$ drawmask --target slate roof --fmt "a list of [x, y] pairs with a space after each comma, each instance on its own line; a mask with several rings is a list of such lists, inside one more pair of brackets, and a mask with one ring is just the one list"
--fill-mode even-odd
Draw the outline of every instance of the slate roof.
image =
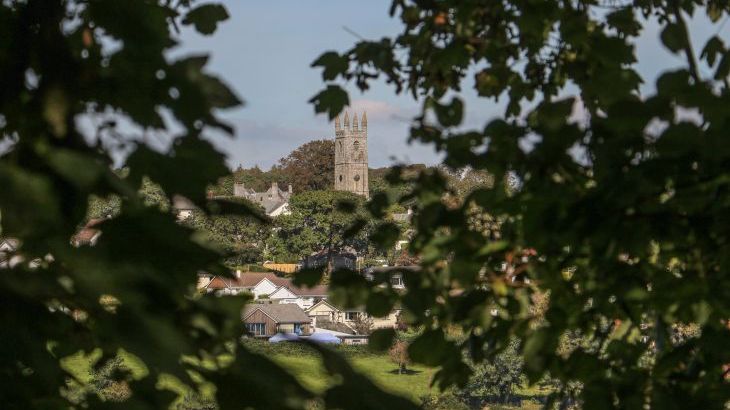
[[245, 306], [242, 315], [243, 320], [256, 310], [260, 310], [268, 316], [278, 323], [309, 323], [311, 320], [307, 314], [296, 304], [275, 304], [271, 303], [261, 304], [254, 303]]
[[279, 188], [277, 183], [272, 183], [271, 187], [267, 190], [263, 192], [256, 192], [252, 190], [241, 187], [233, 195], [244, 197], [253, 202], [258, 204], [264, 208], [266, 214], [270, 216], [274, 211], [287, 204], [292, 194], [287, 189], [286, 191]]
[[305, 287], [297, 287], [290, 283], [289, 285], [285, 285], [291, 292], [299, 296], [327, 296], [328, 292], [328, 286], [324, 285], [317, 285], [313, 287], [309, 288]]
[[240, 278], [235, 279], [234, 287], [255, 287], [258, 283], [264, 279], [268, 279], [277, 286], [284, 286], [290, 282], [287, 278], [282, 278], [272, 273], [245, 272], [240, 274]]
[[249, 272], [241, 274], [240, 278], [234, 278], [218, 276], [214, 276], [213, 278], [206, 287], [210, 289], [241, 288], [253, 288], [260, 282], [265, 279], [270, 280], [276, 286], [283, 286], [290, 285], [290, 280], [279, 277], [272, 273], [266, 273]]

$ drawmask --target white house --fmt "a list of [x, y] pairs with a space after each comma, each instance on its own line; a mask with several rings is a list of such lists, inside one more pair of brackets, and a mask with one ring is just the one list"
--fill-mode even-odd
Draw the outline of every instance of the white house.
[[379, 318], [370, 316], [363, 309], [341, 309], [336, 307], [326, 300], [321, 300], [310, 307], [306, 312], [312, 319], [315, 327], [327, 322], [345, 325], [353, 330], [357, 322], [364, 320], [371, 320], [373, 329], [386, 328], [393, 328], [397, 325], [398, 317], [401, 313], [401, 309], [394, 309], [389, 314], [384, 317]]
[[310, 288], [297, 287], [290, 283], [286, 285], [281, 286], [268, 296], [269, 298], [283, 304], [290, 303], [294, 303], [305, 310], [311, 307], [316, 303], [327, 298], [328, 287], [320, 285]]
[[269, 296], [282, 286], [281, 281], [272, 278], [264, 277], [251, 289], [255, 299], [259, 299], [263, 296]]

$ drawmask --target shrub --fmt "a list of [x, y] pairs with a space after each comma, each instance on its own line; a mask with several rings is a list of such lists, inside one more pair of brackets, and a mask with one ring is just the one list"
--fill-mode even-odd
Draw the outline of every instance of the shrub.
[[407, 365], [409, 364], [408, 349], [408, 345], [405, 341], [397, 340], [389, 350], [389, 356], [390, 360], [398, 366], [398, 374], [401, 374], [407, 371]]

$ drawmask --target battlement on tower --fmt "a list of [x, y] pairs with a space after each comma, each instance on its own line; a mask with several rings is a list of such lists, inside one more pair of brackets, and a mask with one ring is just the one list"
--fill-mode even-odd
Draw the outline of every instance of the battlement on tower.
[[341, 125], [339, 114], [335, 119], [335, 137], [343, 137], [348, 136], [356, 138], [367, 138], [367, 114], [364, 112], [362, 116], [362, 120], [358, 123], [358, 118], [356, 112], [354, 115], [351, 124], [349, 117], [349, 113], [345, 112], [343, 121]]

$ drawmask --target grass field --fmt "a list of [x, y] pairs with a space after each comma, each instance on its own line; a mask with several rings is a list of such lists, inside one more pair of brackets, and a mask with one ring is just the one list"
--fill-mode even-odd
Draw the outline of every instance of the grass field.
[[[420, 366], [409, 366], [409, 374], [397, 374], [397, 366], [390, 362], [387, 356], [368, 355], [359, 357], [355, 356], [350, 358], [353, 367], [367, 376], [382, 389], [417, 401], [425, 395], [438, 394], [438, 390], [429, 388], [433, 374], [436, 370]], [[293, 356], [281, 354], [273, 356], [274, 360], [296, 377], [307, 387], [315, 391], [323, 391], [330, 382], [325, 373], [321, 360], [315, 356]]]
[[[440, 394], [439, 389], [429, 387], [436, 369], [415, 365], [409, 365], [407, 374], [398, 374], [396, 365], [391, 362], [386, 354], [372, 354], [363, 349], [342, 351], [354, 368], [372, 380], [376, 385], [389, 392], [408, 398], [415, 402], [420, 402], [425, 396], [436, 396]], [[306, 387], [316, 392], [323, 392], [333, 381], [326, 373], [320, 357], [300, 346], [286, 345], [271, 345], [267, 343], [252, 347], [279, 364], [302, 383]], [[99, 359], [102, 354], [98, 351], [87, 355], [80, 353], [63, 359], [62, 364], [63, 368], [82, 384], [86, 385], [92, 382], [92, 367]], [[119, 355], [135, 380], [144, 377], [148, 374], [146, 366], [134, 356], [121, 350]], [[190, 389], [170, 375], [159, 380], [158, 387], [178, 393], [178, 403]], [[547, 393], [534, 387], [521, 389], [518, 393], [528, 397], [540, 396]], [[523, 409], [537, 409], [539, 406], [524, 402]]]

